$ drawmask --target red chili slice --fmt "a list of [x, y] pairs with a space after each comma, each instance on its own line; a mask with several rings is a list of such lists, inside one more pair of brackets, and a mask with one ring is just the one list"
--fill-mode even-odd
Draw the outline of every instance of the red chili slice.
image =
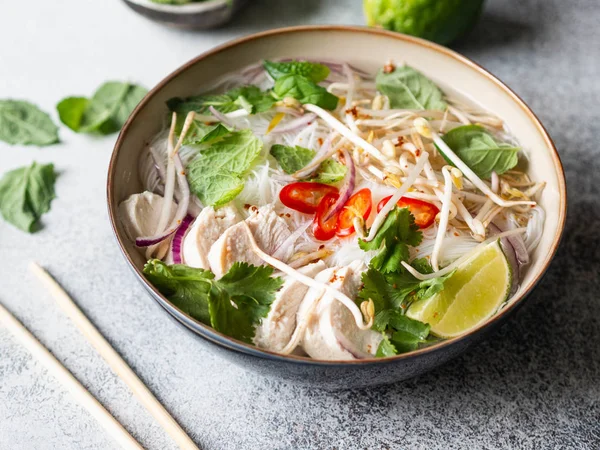
[[323, 198], [328, 194], [333, 193], [337, 194], [338, 190], [336, 187], [320, 183], [306, 182], [296, 182], [287, 185], [282, 189], [279, 195], [281, 202], [286, 206], [297, 211], [304, 213], [311, 214], [316, 212], [318, 206]]
[[322, 199], [317, 208], [313, 223], [313, 232], [314, 236], [317, 240], [326, 241], [334, 237], [336, 229], [337, 220], [339, 215], [336, 214], [326, 221], [324, 219], [339, 197], [339, 194], [335, 193], [328, 193]]
[[364, 188], [353, 194], [348, 200], [339, 214], [336, 226], [336, 235], [340, 237], [344, 237], [352, 235], [355, 231], [353, 222], [356, 217], [361, 217], [366, 220], [368, 218], [372, 208], [372, 198], [370, 189]]
[[[419, 228], [424, 229], [432, 225], [439, 211], [439, 209], [433, 204], [417, 199], [405, 197], [401, 197], [397, 204], [397, 206], [402, 208], [407, 207], [415, 218], [415, 223]], [[380, 201], [377, 207], [378, 212], [385, 206], [392, 196], [388, 196]]]

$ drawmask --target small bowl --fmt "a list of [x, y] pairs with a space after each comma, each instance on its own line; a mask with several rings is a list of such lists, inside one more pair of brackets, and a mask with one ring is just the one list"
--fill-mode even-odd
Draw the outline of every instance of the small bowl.
[[248, 0], [210, 0], [202, 2], [179, 5], [175, 5], [154, 3], [149, 0], [123, 0], [126, 5], [139, 14], [154, 21], [179, 28], [192, 29], [206, 29], [218, 27], [228, 22], [233, 16]]
[[[487, 71], [468, 59], [446, 48], [421, 39], [378, 29], [342, 26], [308, 26], [272, 30], [235, 40], [203, 54], [184, 65], [161, 81], [139, 104], [121, 131], [110, 162], [108, 177], [108, 206], [111, 223], [119, 246], [135, 275], [154, 299], [176, 320], [201, 338], [210, 348], [237, 363], [266, 375], [328, 389], [342, 389], [389, 383], [413, 377], [433, 369], [458, 355], [487, 336], [518, 309], [545, 273], [558, 247], [566, 217], [566, 189], [564, 173], [558, 153], [549, 135], [529, 107], [511, 90]], [[433, 78], [442, 85], [492, 111], [505, 120], [509, 128], [529, 154], [529, 170], [533, 178], [547, 183], [540, 203], [547, 215], [541, 240], [531, 257], [531, 262], [517, 292], [503, 309], [488, 321], [465, 335], [405, 354], [389, 358], [336, 362], [315, 360], [298, 356], [286, 356], [263, 350], [228, 337], [186, 315], [162, 296], [142, 275], [144, 258], [126, 236], [117, 215], [118, 204], [132, 194], [143, 191], [138, 175], [138, 157], [146, 144], [162, 127], [167, 110], [165, 103], [168, 98], [196, 93], [217, 77], [261, 60], [276, 58], [339, 59], [372, 73], [390, 58], [408, 63]]]

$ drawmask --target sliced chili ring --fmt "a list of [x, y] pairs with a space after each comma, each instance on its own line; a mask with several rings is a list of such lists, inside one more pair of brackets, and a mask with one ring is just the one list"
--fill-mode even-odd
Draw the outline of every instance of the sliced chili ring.
[[[415, 223], [419, 228], [424, 229], [432, 225], [439, 211], [438, 207], [434, 204], [417, 199], [406, 197], [401, 197], [397, 204], [398, 207], [404, 208], [404, 207], [408, 208], [415, 218]], [[378, 212], [385, 206], [392, 196], [389, 196], [382, 199], [379, 203], [377, 207]]]

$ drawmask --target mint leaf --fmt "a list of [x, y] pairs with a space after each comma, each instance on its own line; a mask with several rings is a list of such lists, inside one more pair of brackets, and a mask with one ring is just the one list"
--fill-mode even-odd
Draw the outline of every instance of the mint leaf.
[[438, 86], [420, 72], [406, 65], [396, 67], [393, 72], [387, 73], [380, 69], [376, 77], [376, 84], [377, 90], [388, 97], [392, 108], [428, 110], [446, 110], [447, 106], [443, 93]]
[[314, 83], [318, 83], [326, 79], [330, 73], [330, 69], [326, 66], [322, 64], [303, 61], [279, 62], [264, 61], [263, 65], [265, 69], [274, 80], [276, 80], [286, 75], [291, 74], [300, 75], [307, 78]]
[[401, 268], [401, 262], [409, 259], [409, 250], [408, 246], [415, 246], [419, 245], [422, 239], [422, 234], [415, 222], [414, 217], [410, 212], [408, 208], [401, 208], [395, 207], [388, 215], [372, 241], [367, 242], [359, 238], [359, 245], [362, 250], [379, 250], [379, 253], [370, 261], [370, 266], [385, 273], [395, 272]]
[[20, 168], [7, 172], [0, 180], [0, 213], [5, 220], [20, 229], [32, 234], [38, 221], [43, 214], [49, 211], [51, 202], [55, 197], [54, 187], [56, 178], [53, 164], [42, 165], [35, 162], [30, 166]]
[[326, 184], [331, 184], [336, 183], [340, 181], [345, 177], [347, 170], [346, 166], [332, 159], [328, 159], [323, 161], [317, 170], [314, 178], [310, 181], [318, 182]]
[[244, 186], [243, 176], [247, 173], [253, 163], [259, 155], [263, 145], [261, 140], [254, 136], [251, 130], [247, 129], [230, 133], [214, 143], [208, 148], [203, 150], [187, 165], [187, 177], [191, 189], [205, 205], [220, 206], [229, 202], [241, 192]]
[[210, 325], [216, 330], [234, 338], [250, 343], [255, 333], [255, 328], [262, 318], [266, 317], [275, 298], [275, 293], [282, 287], [283, 279], [272, 277], [273, 269], [267, 266], [253, 266], [246, 263], [235, 263], [224, 277], [218, 280], [214, 280], [214, 274], [207, 270], [188, 267], [184, 265], [168, 265], [158, 260], [150, 260], [144, 267], [144, 274], [155, 287], [181, 310], [198, 320]]
[[330, 93], [324, 88], [316, 84], [308, 78], [300, 75], [291, 74], [285, 75], [275, 81], [273, 92], [278, 99], [283, 99], [287, 97], [291, 97], [296, 99], [303, 104], [313, 104], [325, 109], [334, 110], [337, 106], [339, 98]]
[[[491, 177], [492, 171], [501, 174], [513, 168], [518, 162], [518, 153], [520, 148], [504, 143], [498, 143], [488, 131], [482, 127], [477, 125], [467, 125], [452, 129], [443, 136], [443, 139], [448, 145], [466, 165], [473, 170], [480, 178], [487, 179]], [[453, 163], [446, 158], [446, 156], [442, 154], [449, 164]]]
[[208, 270], [192, 268], [184, 265], [168, 265], [161, 261], [154, 259], [147, 262], [144, 267], [143, 271], [147, 279], [164, 295], [176, 306], [185, 313], [198, 320], [206, 324], [210, 325], [210, 317], [208, 305], [208, 300], [214, 274]]
[[[207, 125], [198, 121], [193, 121], [187, 134], [183, 142], [184, 145], [195, 145], [212, 142], [217, 139], [225, 136], [232, 131], [220, 123], [213, 125]], [[185, 120], [185, 116], [179, 116], [176, 131], [180, 135], [183, 124]]]
[[117, 82], [112, 81], [105, 83], [97, 89], [91, 99], [83, 97], [68, 97], [59, 102], [57, 109], [61, 122], [71, 129], [76, 132], [104, 134], [109, 134], [119, 131], [137, 105], [147, 93], [147, 89], [129, 83]]
[[59, 142], [58, 133], [58, 128], [53, 122], [48, 114], [42, 111], [36, 106], [28, 102], [17, 100], [0, 100], [0, 140], [12, 145], [27, 145], [46, 146]]
[[210, 106], [223, 113], [228, 113], [244, 108], [251, 114], [255, 114], [267, 111], [272, 107], [275, 101], [270, 92], [262, 91], [256, 86], [242, 86], [231, 90], [222, 94], [204, 94], [196, 96], [192, 96], [185, 99], [177, 98], [173, 98], [167, 101], [167, 105], [170, 110], [182, 115], [187, 115], [190, 111], [194, 111], [200, 114], [209, 114], [209, 110]]
[[276, 159], [283, 170], [288, 174], [292, 174], [304, 168], [307, 164], [311, 162], [315, 155], [315, 151], [303, 147], [297, 146], [293, 147], [279, 144], [276, 144], [271, 147], [270, 154]]

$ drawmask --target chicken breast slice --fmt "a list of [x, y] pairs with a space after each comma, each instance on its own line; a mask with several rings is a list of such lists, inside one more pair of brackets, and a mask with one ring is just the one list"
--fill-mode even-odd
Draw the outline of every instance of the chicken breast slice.
[[[119, 205], [119, 217], [128, 238], [133, 241], [138, 237], [155, 235], [163, 206], [164, 198], [159, 195], [145, 190], [145, 192], [131, 195]], [[171, 209], [170, 221], [173, 220], [177, 206], [173, 201]]]
[[[362, 330], [357, 327], [354, 317], [345, 305], [327, 294], [320, 299], [303, 337], [302, 346], [305, 352], [312, 358], [327, 360], [351, 360], [368, 357], [374, 355], [382, 338], [381, 334], [371, 330]], [[361, 274], [367, 269], [363, 261], [355, 261], [348, 266], [334, 271], [328, 282], [335, 288], [351, 298], [355, 298], [361, 285]]]
[[224, 231], [242, 220], [236, 208], [232, 206], [225, 206], [216, 210], [210, 206], [204, 208], [195, 220], [183, 240], [182, 251], [183, 263], [191, 267], [206, 269], [210, 267], [208, 259], [208, 254], [212, 245], [217, 241]]
[[[249, 242], [244, 223], [239, 223], [228, 228], [212, 246], [208, 254], [208, 260], [210, 268], [217, 278], [222, 277], [235, 262], [246, 262], [253, 265], [261, 265], [265, 263], [252, 250]], [[284, 220], [280, 217], [269, 207], [256, 209], [246, 221], [259, 247], [265, 252], [271, 254], [292, 234]]]
[[[252, 211], [251, 215], [245, 220], [261, 249], [271, 255], [276, 252], [279, 248], [292, 234], [286, 221], [276, 213], [271, 205], [266, 205]], [[286, 261], [290, 258], [294, 248], [291, 244], [289, 249], [283, 256], [281, 260]]]
[[[256, 346], [275, 351], [281, 351], [288, 343], [296, 327], [296, 317], [298, 309], [306, 294], [309, 288], [304, 284], [291, 277], [287, 277], [281, 289], [277, 292], [276, 297], [271, 306], [268, 316], [262, 320], [261, 324], [257, 327], [254, 342]], [[301, 268], [297, 271], [307, 276], [313, 278], [319, 273], [326, 269], [325, 263], [320, 261]]]

